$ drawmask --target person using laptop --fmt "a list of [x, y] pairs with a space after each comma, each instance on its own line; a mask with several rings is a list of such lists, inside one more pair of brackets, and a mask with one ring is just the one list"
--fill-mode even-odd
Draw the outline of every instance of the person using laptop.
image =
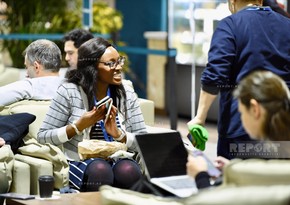
[[[290, 141], [290, 93], [285, 81], [277, 75], [269, 71], [254, 71], [241, 80], [239, 84], [233, 92], [234, 97], [238, 100], [238, 108], [241, 115], [241, 120], [245, 129], [253, 139], [263, 141]], [[209, 181], [210, 177], [207, 171], [207, 164], [202, 157], [195, 157], [188, 155], [187, 172], [190, 176], [194, 177], [198, 188], [203, 188], [211, 186]], [[220, 170], [226, 164], [231, 162], [225, 158], [219, 156], [216, 161]], [[289, 153], [284, 153], [289, 158]]]
[[[138, 181], [141, 176], [141, 170], [137, 162], [132, 159], [121, 159], [115, 163], [111, 161], [100, 158], [93, 158], [81, 161], [78, 152], [78, 143], [86, 139], [103, 140], [109, 142], [116, 141], [126, 144], [129, 151], [136, 151], [134, 140], [135, 133], [140, 133], [147, 132], [143, 117], [136, 94], [133, 88], [122, 83], [122, 70], [125, 62], [125, 58], [119, 55], [118, 51], [106, 40], [100, 37], [96, 37], [87, 41], [80, 46], [78, 50], [78, 58], [77, 69], [73, 69], [68, 72], [66, 81], [60, 85], [38, 133], [38, 141], [41, 143], [50, 143], [58, 146], [61, 145], [69, 163], [70, 167], [70, 185], [81, 191], [97, 191], [101, 185], [105, 184], [123, 188], [128, 188]], [[97, 105], [105, 96], [109, 96], [113, 102], [108, 116], [108, 120], [105, 120], [106, 112], [106, 105], [99, 107]]]

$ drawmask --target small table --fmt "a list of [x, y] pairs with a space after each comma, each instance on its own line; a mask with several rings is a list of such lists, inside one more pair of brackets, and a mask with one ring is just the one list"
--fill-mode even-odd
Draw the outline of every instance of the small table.
[[101, 203], [100, 192], [83, 192], [81, 193], [61, 194], [57, 196], [61, 196], [60, 197], [59, 199], [43, 200], [38, 199], [26, 200], [19, 200], [6, 198], [6, 205], [101, 205]]

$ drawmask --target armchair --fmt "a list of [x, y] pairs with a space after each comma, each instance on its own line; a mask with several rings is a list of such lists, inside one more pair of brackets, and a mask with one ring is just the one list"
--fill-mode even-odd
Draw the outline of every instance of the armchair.
[[[41, 175], [54, 175], [55, 179], [55, 188], [58, 189], [68, 184], [68, 170], [69, 168], [66, 159], [61, 150], [61, 148], [50, 144], [44, 145], [39, 144], [36, 139], [37, 137], [37, 133], [44, 119], [50, 104], [50, 101], [23, 100], [7, 106], [0, 106], [0, 115], [6, 115], [27, 112], [36, 116], [36, 120], [29, 125], [29, 132], [24, 139], [25, 145], [19, 148], [19, 154], [15, 154], [15, 161], [13, 171], [13, 178], [10, 191], [13, 192], [28, 194], [38, 194], [38, 177]], [[154, 102], [149, 100], [139, 98], [140, 107], [144, 116], [145, 123], [152, 125], [154, 124]], [[23, 175], [25, 172], [25, 180]]]
[[[13, 171], [13, 178], [10, 191], [13, 192], [29, 194], [38, 194], [38, 177], [41, 175], [54, 175], [55, 179], [55, 188], [60, 188], [68, 184], [68, 165], [66, 161], [65, 157], [62, 152], [58, 147], [51, 145], [42, 145], [38, 143], [36, 139], [38, 130], [45, 116], [51, 101], [45, 101], [23, 100], [4, 107], [4, 108], [0, 113], [0, 115], [6, 115], [26, 112], [32, 114], [36, 116], [36, 120], [29, 125], [29, 132], [24, 139], [25, 145], [19, 148], [19, 153], [14, 155], [15, 161]], [[23, 173], [26, 173], [26, 178], [24, 179]]]

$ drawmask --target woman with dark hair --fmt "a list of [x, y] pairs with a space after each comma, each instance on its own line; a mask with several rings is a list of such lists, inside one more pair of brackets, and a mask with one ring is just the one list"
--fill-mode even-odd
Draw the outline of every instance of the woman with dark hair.
[[[125, 60], [108, 41], [100, 37], [96, 37], [82, 44], [78, 50], [78, 58], [77, 69], [67, 72], [67, 81], [60, 86], [52, 102], [42, 126], [39, 131], [38, 136], [39, 143], [51, 143], [55, 145], [62, 145], [70, 165], [70, 184], [81, 191], [97, 191], [101, 185], [106, 184], [124, 188], [129, 188], [141, 177], [141, 171], [139, 166], [134, 160], [128, 159], [121, 159], [116, 162], [113, 162], [98, 158], [88, 159], [81, 162], [78, 152], [78, 143], [86, 139], [94, 139], [110, 141], [116, 141], [125, 143], [129, 151], [136, 151], [136, 147], [134, 141], [134, 133], [146, 132], [145, 124], [138, 101], [137, 96], [132, 87], [122, 84], [122, 77], [121, 73]], [[96, 103], [108, 95], [113, 99], [113, 105], [109, 115], [109, 119], [104, 122], [106, 111], [105, 105], [97, 109]]]
[[[285, 81], [277, 75], [269, 71], [254, 71], [241, 80], [237, 87], [234, 90], [233, 95], [238, 101], [238, 109], [241, 115], [241, 120], [245, 129], [252, 139], [259, 140], [261, 142], [290, 141], [290, 93]], [[207, 171], [207, 165], [205, 161], [202, 157], [197, 157], [189, 156], [187, 164], [187, 172], [190, 176], [195, 177], [198, 188], [205, 188], [210, 186], [210, 177]], [[229, 160], [223, 157], [219, 156], [216, 160], [219, 169], [230, 162]], [[289, 158], [289, 148], [284, 149], [281, 145], [278, 158]]]

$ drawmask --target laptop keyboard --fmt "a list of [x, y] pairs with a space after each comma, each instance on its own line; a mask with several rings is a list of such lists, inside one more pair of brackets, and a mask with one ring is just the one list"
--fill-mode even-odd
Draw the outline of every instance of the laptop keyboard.
[[163, 181], [163, 183], [173, 188], [174, 189], [189, 188], [195, 187], [194, 186], [194, 182], [192, 180], [186, 179], [175, 179], [177, 180], [173, 180]]

